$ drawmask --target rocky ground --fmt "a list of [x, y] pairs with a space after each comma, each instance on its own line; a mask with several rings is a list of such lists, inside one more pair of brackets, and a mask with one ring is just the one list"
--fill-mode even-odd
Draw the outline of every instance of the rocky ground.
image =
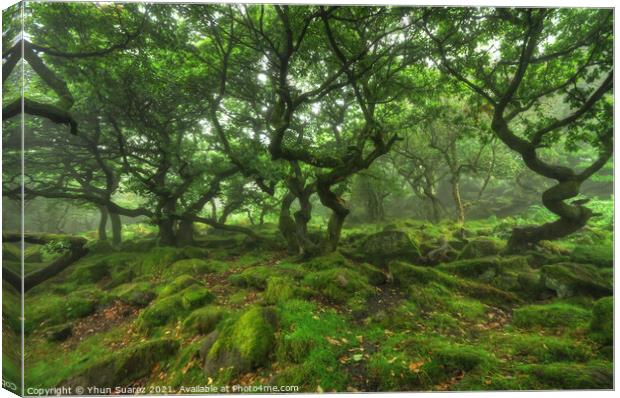
[[[180, 387], [242, 385], [294, 385], [304, 392], [339, 391], [500, 390], [539, 389], [612, 389], [612, 269], [611, 229], [589, 228], [564, 241], [552, 243], [516, 255], [505, 253], [505, 242], [510, 230], [495, 221], [471, 222], [463, 230], [448, 222], [433, 226], [417, 221], [346, 228], [341, 251], [302, 262], [282, 249], [274, 226], [265, 226], [257, 231], [266, 239], [261, 245], [250, 244], [241, 236], [213, 232], [200, 238], [195, 247], [177, 248], [157, 247], [150, 238], [127, 240], [118, 251], [105, 242], [91, 242], [89, 254], [54, 278], [30, 290], [26, 296], [26, 386], [82, 386], [147, 388], [147, 392], [179, 392]], [[5, 319], [11, 316], [10, 301], [5, 298]], [[29, 260], [33, 269], [41, 266], [36, 255]], [[9, 297], [11, 286], [4, 284], [5, 297]]]

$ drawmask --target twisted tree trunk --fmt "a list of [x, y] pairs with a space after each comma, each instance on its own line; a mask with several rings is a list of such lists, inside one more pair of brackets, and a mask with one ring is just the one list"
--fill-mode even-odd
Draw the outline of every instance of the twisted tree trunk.
[[[24, 276], [23, 284], [24, 288], [24, 293], [41, 283], [58, 274], [87, 254], [88, 250], [84, 247], [87, 242], [86, 238], [78, 237], [72, 237], [49, 235], [25, 234], [23, 237], [24, 242], [38, 244], [46, 244], [52, 241], [61, 240], [66, 241], [69, 245], [69, 251], [44, 268]], [[21, 276], [14, 273], [7, 268], [3, 267], [2, 277], [17, 290], [21, 292]], [[3, 234], [2, 238], [3, 242], [21, 242], [22, 238], [21, 234]]]

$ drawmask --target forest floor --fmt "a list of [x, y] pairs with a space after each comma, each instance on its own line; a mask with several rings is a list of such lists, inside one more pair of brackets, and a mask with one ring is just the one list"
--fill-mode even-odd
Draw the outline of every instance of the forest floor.
[[[463, 229], [449, 222], [433, 225], [416, 220], [345, 228], [340, 251], [303, 262], [282, 249], [275, 226], [256, 227], [266, 242], [255, 246], [241, 236], [212, 231], [199, 237], [195, 246], [182, 248], [158, 247], [150, 237], [129, 239], [117, 250], [105, 242], [90, 242], [88, 255], [55, 277], [31, 289], [26, 296], [26, 385], [35, 387], [82, 386], [144, 388], [147, 393], [221, 392], [225, 386], [254, 386], [253, 392], [268, 392], [265, 386], [298, 386], [300, 392], [355, 391], [605, 389], [613, 388], [612, 309], [613, 256], [611, 227], [589, 227], [567, 239], [516, 254], [504, 253], [511, 225], [495, 220], [470, 221]], [[426, 255], [440, 244], [442, 236], [451, 246], [440, 263], [429, 265]], [[4, 283], [5, 298], [13, 288]], [[5, 319], [12, 310], [4, 307]]]

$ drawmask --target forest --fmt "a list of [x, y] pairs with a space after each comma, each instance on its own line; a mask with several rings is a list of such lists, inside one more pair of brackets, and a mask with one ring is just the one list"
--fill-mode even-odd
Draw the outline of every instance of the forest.
[[167, 394], [225, 392], [348, 392], [613, 389], [613, 9], [457, 7], [26, 2], [3, 10], [2, 184], [3, 386], [28, 395], [46, 395], [50, 388], [72, 388], [71, 394]]

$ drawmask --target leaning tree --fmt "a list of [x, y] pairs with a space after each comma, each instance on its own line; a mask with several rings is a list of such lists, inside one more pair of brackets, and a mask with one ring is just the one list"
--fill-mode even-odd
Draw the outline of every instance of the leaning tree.
[[[426, 12], [424, 29], [436, 52], [435, 60], [440, 68], [474, 93], [492, 114], [492, 132], [505, 144], [520, 155], [525, 165], [539, 175], [554, 180], [558, 183], [542, 193], [542, 204], [559, 218], [555, 221], [538, 226], [515, 228], [508, 244], [513, 249], [563, 237], [582, 228], [594, 214], [582, 200], [567, 202], [578, 195], [581, 184], [603, 167], [612, 156], [613, 20], [613, 10], [567, 9], [552, 9], [464, 8], [460, 9], [433, 9]], [[599, 153], [587, 164], [580, 168], [552, 162], [546, 154], [547, 150], [563, 146], [570, 151], [584, 146], [597, 148]]]

